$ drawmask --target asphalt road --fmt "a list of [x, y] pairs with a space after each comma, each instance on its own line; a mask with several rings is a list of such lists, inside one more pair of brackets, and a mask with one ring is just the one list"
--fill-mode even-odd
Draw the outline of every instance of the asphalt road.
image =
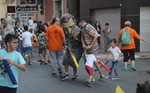
[[[69, 69], [70, 73], [69, 71], [70, 78], [69, 79], [65, 81], [61, 81], [59, 78], [59, 76], [55, 77], [52, 77], [50, 71], [50, 65], [41, 65], [35, 60], [38, 60], [38, 56], [37, 52], [34, 52], [34, 53], [36, 57], [33, 57], [32, 60], [33, 62], [31, 66], [27, 65], [27, 71], [25, 72], [21, 72], [20, 70], [19, 79], [19, 83], [18, 92], [16, 93], [115, 93], [116, 87], [118, 84], [125, 92], [126, 93], [136, 93], [136, 84], [145, 82], [146, 80], [150, 80], [150, 74], [146, 74], [148, 73], [146, 71], [150, 69], [150, 61], [148, 60], [136, 60], [136, 63], [137, 71], [134, 71], [130, 68], [130, 66], [128, 71], [122, 71], [123, 63], [121, 60], [120, 62], [118, 70], [119, 70], [120, 78], [122, 79], [114, 81], [110, 79], [105, 79], [102, 81], [98, 81], [99, 76], [98, 72], [95, 72], [94, 74], [96, 81], [94, 85], [94, 87], [87, 87], [85, 83], [88, 77], [88, 75], [85, 70], [84, 68], [83, 59], [80, 60], [80, 67], [78, 70], [78, 78], [80, 78], [76, 81], [71, 81], [72, 73], [72, 68]], [[108, 75], [104, 68], [102, 69], [105, 75]], [[112, 63], [110, 62], [109, 61], [108, 66]]]

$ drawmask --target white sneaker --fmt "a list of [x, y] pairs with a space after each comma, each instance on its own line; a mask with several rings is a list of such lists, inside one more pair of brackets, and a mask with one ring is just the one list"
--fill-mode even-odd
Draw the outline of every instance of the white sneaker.
[[121, 78], [117, 77], [113, 77], [115, 78], [112, 78], [112, 80], [119, 80]]

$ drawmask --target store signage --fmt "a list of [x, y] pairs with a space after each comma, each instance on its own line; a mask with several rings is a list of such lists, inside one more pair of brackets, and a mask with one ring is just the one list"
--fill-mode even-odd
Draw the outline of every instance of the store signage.
[[36, 6], [17, 6], [16, 9], [16, 11], [37, 11], [38, 9], [38, 7]]

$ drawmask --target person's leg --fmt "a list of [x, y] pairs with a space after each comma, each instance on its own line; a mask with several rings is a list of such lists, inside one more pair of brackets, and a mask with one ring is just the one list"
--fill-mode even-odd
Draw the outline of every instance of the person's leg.
[[104, 37], [104, 52], [106, 53], [107, 42], [107, 38]]
[[29, 63], [27, 64], [31, 65], [31, 60], [32, 54], [31, 56], [32, 51], [32, 47], [27, 47], [28, 58], [29, 60], [28, 61]]
[[56, 67], [57, 59], [56, 58], [57, 54], [56, 56], [56, 51], [51, 50], [49, 51], [51, 60], [50, 64], [51, 70], [53, 76], [56, 76]]
[[57, 53], [56, 56], [57, 59], [58, 71], [61, 76], [63, 73], [62, 68], [63, 56], [63, 50], [60, 50], [55, 53]]
[[119, 63], [120, 62], [116, 61], [114, 63], [114, 69], [115, 77], [119, 77], [118, 71], [118, 67]]
[[108, 52], [108, 49], [110, 45], [110, 38], [106, 38], [108, 39], [105, 41], [107, 41], [106, 46], [106, 52]]
[[45, 61], [44, 58], [43, 54], [44, 52], [43, 48], [39, 48], [39, 52], [40, 60], [40, 65], [44, 64]]
[[75, 66], [73, 69], [74, 74], [73, 75], [72, 80], [74, 80], [78, 79], [77, 72], [77, 68]]
[[68, 74], [69, 66], [70, 65], [64, 64], [65, 69], [65, 73], [64, 76], [61, 77], [62, 82], [63, 81], [69, 78], [69, 72]]
[[132, 63], [131, 68], [134, 70], [136, 70], [135, 63], [135, 53], [134, 49], [130, 49], [132, 50], [129, 50], [131, 58], [131, 65]]
[[[100, 75], [100, 77], [102, 80], [104, 76], [105, 76], [102, 71], [99, 64], [97, 63], [101, 60], [97, 60], [99, 61], [94, 62], [95, 67], [97, 68]], [[94, 54], [96, 57], [97, 53], [97, 50], [94, 50]], [[98, 58], [97, 57], [97, 59], [98, 59]]]
[[124, 65], [123, 70], [128, 70], [127, 66], [128, 64], [128, 52], [130, 51], [126, 50], [122, 50], [124, 57]]
[[87, 84], [88, 85], [86, 86], [93, 87], [94, 82], [93, 79], [94, 79], [93, 74], [93, 68], [88, 66], [85, 66], [85, 68], [88, 74], [89, 74], [89, 78]]
[[49, 63], [50, 63], [49, 54], [49, 52], [46, 48], [46, 53], [45, 58], [46, 56], [46, 62]]
[[112, 71], [114, 67], [115, 62], [113, 60], [112, 63], [110, 67], [111, 72], [109, 72], [109, 77], [110, 79], [112, 75]]

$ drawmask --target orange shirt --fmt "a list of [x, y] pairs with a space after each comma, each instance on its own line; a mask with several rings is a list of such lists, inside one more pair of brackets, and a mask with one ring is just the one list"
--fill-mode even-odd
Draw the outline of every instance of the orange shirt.
[[51, 50], [62, 50], [63, 48], [63, 38], [65, 38], [65, 37], [64, 33], [62, 29], [59, 25], [54, 24], [50, 26], [49, 26], [46, 32], [46, 36], [48, 40], [48, 49]]
[[[130, 45], [126, 45], [126, 46], [121, 45], [121, 50], [131, 49], [135, 49], [135, 43], [134, 38], [137, 38], [138, 40], [139, 36], [135, 30], [131, 28], [130, 28], [130, 32], [129, 30], [131, 38], [131, 44]], [[119, 32], [118, 40], [120, 40], [122, 35], [122, 28]], [[127, 30], [129, 27], [130, 26], [123, 27], [125, 28], [123, 29]]]

